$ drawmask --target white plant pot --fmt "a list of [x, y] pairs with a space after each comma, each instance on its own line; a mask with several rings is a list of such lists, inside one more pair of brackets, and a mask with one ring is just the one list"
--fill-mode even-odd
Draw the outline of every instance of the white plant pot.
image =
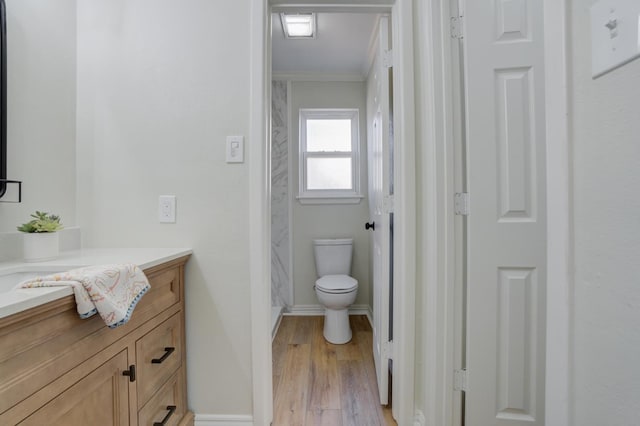
[[50, 233], [25, 233], [23, 237], [23, 257], [26, 262], [31, 262], [51, 260], [57, 257], [59, 252], [59, 241], [57, 232], [52, 232]]

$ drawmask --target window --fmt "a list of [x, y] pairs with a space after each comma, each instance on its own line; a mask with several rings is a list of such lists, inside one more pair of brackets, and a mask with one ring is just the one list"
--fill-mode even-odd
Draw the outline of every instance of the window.
[[359, 180], [360, 173], [359, 158], [359, 113], [357, 109], [300, 109], [299, 166], [299, 202], [338, 203], [357, 203], [361, 200]]

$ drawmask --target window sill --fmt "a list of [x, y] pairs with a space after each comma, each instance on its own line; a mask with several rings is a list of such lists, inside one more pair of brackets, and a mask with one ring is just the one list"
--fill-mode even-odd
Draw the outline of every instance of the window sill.
[[363, 195], [352, 194], [344, 196], [311, 196], [307, 195], [297, 196], [296, 198], [300, 204], [305, 205], [311, 205], [352, 204], [359, 204], [364, 197]]

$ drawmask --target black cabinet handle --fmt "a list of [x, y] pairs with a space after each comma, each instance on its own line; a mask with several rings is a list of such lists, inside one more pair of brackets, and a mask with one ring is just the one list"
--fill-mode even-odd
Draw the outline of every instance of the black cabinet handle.
[[135, 365], [130, 365], [128, 370], [123, 371], [122, 374], [124, 376], [128, 376], [130, 382], [135, 382], [136, 378], [136, 372]]
[[375, 222], [370, 222], [372, 223], [365, 223], [365, 229], [367, 230], [372, 229], [370, 230], [375, 230]]
[[152, 359], [152, 363], [156, 364], [160, 364], [164, 361], [175, 351], [175, 347], [166, 347], [164, 348], [165, 352], [160, 358], [156, 358]]
[[154, 421], [153, 426], [165, 426], [169, 419], [173, 414], [176, 410], [177, 407], [175, 405], [171, 405], [166, 407], [166, 410], [168, 410], [168, 412], [165, 416], [161, 422], [155, 422]]

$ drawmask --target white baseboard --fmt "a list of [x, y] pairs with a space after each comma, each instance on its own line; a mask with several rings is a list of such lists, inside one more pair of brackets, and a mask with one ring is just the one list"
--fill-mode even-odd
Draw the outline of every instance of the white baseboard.
[[281, 313], [275, 325], [273, 326], [272, 331], [272, 341], [274, 340], [281, 323], [283, 314]]
[[194, 426], [254, 426], [252, 415], [223, 415], [201, 414], [196, 414], [195, 417]]
[[[324, 308], [320, 305], [296, 305], [289, 308], [289, 312], [283, 313], [283, 315], [292, 316], [319, 316], [324, 315]], [[359, 305], [352, 305], [349, 309], [349, 315], [366, 315], [369, 317], [371, 314], [371, 310], [369, 306], [365, 304]], [[370, 317], [368, 321], [371, 321]]]
[[426, 424], [426, 419], [424, 415], [420, 410], [416, 410], [415, 412], [414, 421], [414, 426], [425, 426]]
[[374, 328], [373, 321], [373, 314], [372, 309], [369, 305], [366, 314], [367, 318], [372, 329]]
[[370, 309], [369, 305], [363, 304], [361, 305], [352, 305], [349, 309], [349, 314], [352, 315], [369, 315]]
[[288, 316], [311, 316], [324, 315], [324, 310], [322, 306], [318, 305], [296, 305], [289, 307], [289, 311], [282, 314]]
[[[272, 307], [272, 342], [275, 337], [278, 329], [280, 325], [282, 317], [283, 309], [282, 307]], [[274, 315], [275, 317], [275, 322], [274, 319]]]

